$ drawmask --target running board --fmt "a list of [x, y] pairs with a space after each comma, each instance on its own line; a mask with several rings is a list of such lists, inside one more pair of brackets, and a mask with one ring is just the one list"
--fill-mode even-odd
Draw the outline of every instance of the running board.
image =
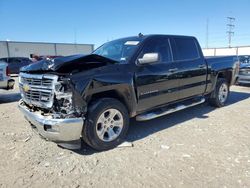
[[172, 108], [162, 108], [158, 110], [147, 113], [146, 113], [136, 116], [136, 120], [139, 121], [145, 121], [157, 118], [165, 115], [170, 114], [174, 112], [178, 111], [194, 106], [201, 104], [205, 102], [205, 98], [200, 98], [197, 102], [197, 100], [194, 102], [187, 104], [181, 104], [176, 106]]

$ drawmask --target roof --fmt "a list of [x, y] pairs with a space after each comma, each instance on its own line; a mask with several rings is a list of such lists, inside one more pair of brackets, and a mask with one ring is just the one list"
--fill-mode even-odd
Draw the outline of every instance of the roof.
[[177, 35], [165, 34], [147, 34], [149, 35], [145, 35], [139, 36], [140, 35], [136, 36], [134, 36], [126, 37], [117, 39], [115, 40], [126, 39], [130, 40], [133, 39], [131, 40], [139, 39], [143, 40], [147, 38], [155, 37], [159, 36], [157, 37], [167, 37], [171, 38], [175, 37], [182, 38], [196, 38], [193, 36]]

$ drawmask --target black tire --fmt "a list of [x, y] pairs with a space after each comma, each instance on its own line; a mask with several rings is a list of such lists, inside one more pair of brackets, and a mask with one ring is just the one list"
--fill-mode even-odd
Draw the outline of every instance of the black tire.
[[[212, 106], [217, 107], [221, 107], [225, 106], [225, 104], [227, 101], [229, 94], [230, 94], [229, 85], [226, 79], [222, 78], [218, 78], [215, 89], [211, 95], [209, 99], [209, 104]], [[228, 88], [224, 90], [227, 90], [227, 94], [225, 98], [226, 99], [220, 100], [220, 91], [221, 87], [225, 87]]]
[[[83, 140], [91, 147], [96, 150], [100, 151], [112, 149], [121, 143], [125, 137], [127, 133], [129, 125], [129, 117], [128, 112], [125, 106], [119, 101], [115, 99], [111, 98], [104, 98], [97, 101], [96, 101], [89, 106], [87, 116], [83, 127], [82, 136]], [[120, 116], [121, 115], [122, 115], [123, 123], [123, 127], [121, 128], [117, 128], [119, 129], [119, 133], [117, 137], [113, 140], [109, 141], [105, 141], [101, 139], [98, 135], [97, 131], [99, 124], [97, 125], [98, 118], [102, 115], [106, 115], [103, 113], [109, 110], [109, 109], [113, 110], [113, 109], [118, 111]], [[103, 137], [103, 139], [108, 132], [104, 131], [105, 133]], [[112, 125], [113, 126], [112, 130], [114, 131], [115, 127], [116, 126]], [[115, 117], [114, 115], [113, 120]], [[112, 124], [111, 121], [110, 124]], [[101, 125], [102, 126], [105, 124]]]

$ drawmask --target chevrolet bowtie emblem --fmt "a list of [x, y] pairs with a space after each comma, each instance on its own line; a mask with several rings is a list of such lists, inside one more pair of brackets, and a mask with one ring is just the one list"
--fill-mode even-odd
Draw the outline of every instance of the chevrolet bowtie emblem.
[[23, 89], [26, 93], [27, 92], [30, 90], [30, 86], [28, 85], [23, 85]]

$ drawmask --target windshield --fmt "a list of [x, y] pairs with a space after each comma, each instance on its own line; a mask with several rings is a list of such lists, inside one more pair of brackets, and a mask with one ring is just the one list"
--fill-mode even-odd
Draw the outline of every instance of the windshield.
[[125, 39], [121, 39], [113, 41], [106, 43], [93, 52], [93, 54], [95, 54], [106, 57], [107, 58], [120, 62], [124, 61], [128, 61], [132, 56], [138, 47], [140, 42], [140, 38], [139, 38], [133, 37], [135, 38]]

